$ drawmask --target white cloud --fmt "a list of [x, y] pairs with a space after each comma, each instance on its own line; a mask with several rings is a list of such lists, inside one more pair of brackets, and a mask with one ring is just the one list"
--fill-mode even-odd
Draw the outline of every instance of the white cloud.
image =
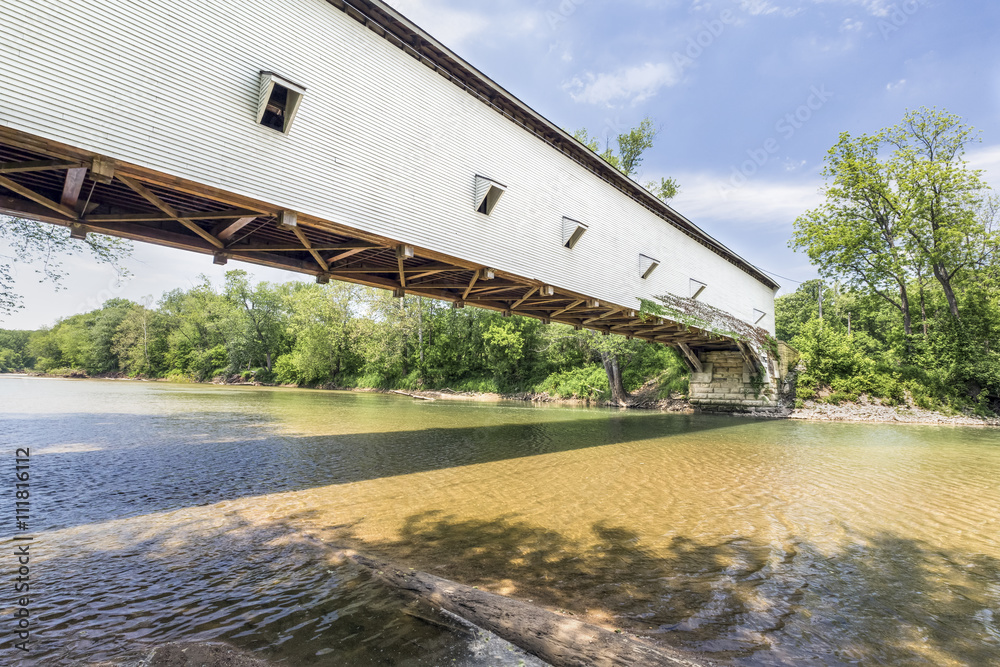
[[675, 85], [680, 79], [680, 74], [675, 64], [665, 63], [649, 63], [622, 69], [612, 73], [588, 73], [580, 77], [576, 77], [562, 86], [575, 101], [610, 106], [623, 103], [636, 104], [656, 95], [661, 88]]
[[848, 18], [844, 20], [841, 26], [841, 32], [857, 32], [861, 30], [864, 26], [864, 21]]
[[904, 78], [894, 83], [890, 82], [886, 87], [886, 90], [891, 93], [897, 92], [903, 88], [908, 81]]
[[966, 155], [966, 159], [970, 166], [975, 169], [980, 169], [984, 171], [983, 176], [984, 180], [992, 187], [996, 189], [1000, 189], [1000, 145], [994, 145], [981, 148], [971, 151]]
[[753, 16], [779, 14], [784, 17], [793, 17], [802, 11], [802, 7], [796, 8], [779, 6], [767, 0], [741, 0], [741, 9]]
[[702, 172], [676, 175], [681, 187], [680, 193], [670, 205], [697, 224], [701, 221], [726, 223], [730, 225], [750, 226], [763, 230], [791, 229], [794, 220], [807, 211], [820, 205], [824, 201], [820, 191], [823, 183], [819, 180], [785, 182], [761, 179], [752, 179], [741, 187], [733, 188], [727, 176]]
[[435, 0], [386, 0], [390, 5], [429, 33], [443, 44], [452, 49], [458, 49], [468, 41], [483, 32], [491, 23], [490, 17], [485, 13], [450, 8], [443, 3]]

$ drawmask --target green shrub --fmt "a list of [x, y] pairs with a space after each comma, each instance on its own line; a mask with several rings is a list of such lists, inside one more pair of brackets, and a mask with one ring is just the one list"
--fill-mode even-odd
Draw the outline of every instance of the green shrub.
[[557, 372], [550, 375], [536, 387], [536, 391], [547, 393], [553, 396], [564, 398], [580, 398], [601, 399], [610, 393], [606, 372], [601, 365], [594, 364], [581, 368]]
[[824, 402], [834, 405], [839, 405], [843, 403], [853, 403], [857, 401], [859, 397], [857, 394], [842, 392], [835, 392], [828, 397], [824, 399]]
[[301, 384], [301, 378], [291, 355], [283, 355], [277, 358], [273, 366], [273, 374], [276, 382], [286, 385], [297, 385]]

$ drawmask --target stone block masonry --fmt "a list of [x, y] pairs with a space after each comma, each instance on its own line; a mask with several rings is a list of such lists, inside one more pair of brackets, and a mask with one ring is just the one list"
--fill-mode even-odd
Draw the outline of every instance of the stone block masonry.
[[690, 401], [699, 411], [709, 413], [730, 413], [774, 415], [784, 411], [779, 395], [780, 379], [775, 379], [766, 374], [763, 379], [763, 386], [754, 386], [752, 371], [739, 351], [713, 351], [701, 353], [700, 357], [703, 363], [704, 373], [692, 373], [690, 381]]

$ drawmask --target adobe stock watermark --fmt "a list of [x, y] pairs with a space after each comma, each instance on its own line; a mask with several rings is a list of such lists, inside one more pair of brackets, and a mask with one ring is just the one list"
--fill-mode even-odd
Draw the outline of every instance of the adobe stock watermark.
[[681, 51], [675, 51], [673, 55], [673, 62], [679, 74], [694, 64], [723, 34], [728, 26], [734, 25], [738, 20], [733, 10], [725, 9], [715, 19], [703, 21], [700, 26], [701, 30], [694, 35], [688, 37], [686, 47]]
[[747, 150], [748, 159], [738, 166], [733, 166], [728, 182], [720, 186], [720, 193], [725, 200], [732, 191], [742, 187], [781, 150], [782, 142], [787, 142], [814, 117], [815, 113], [821, 109], [834, 97], [834, 93], [828, 90], [825, 85], [817, 86], [813, 85], [810, 90], [810, 94], [804, 103], [793, 111], [786, 114], [776, 122], [774, 127], [777, 135], [768, 138], [758, 147]]
[[123, 279], [117, 276], [110, 279], [106, 287], [84, 301], [81, 301], [77, 308], [77, 312], [83, 313], [93, 311], [101, 308], [105, 302], [121, 295], [125, 290], [131, 280], [129, 278]]
[[879, 19], [877, 26], [884, 40], [888, 41], [891, 36], [902, 29], [918, 11], [928, 4], [928, 0], [904, 0], [903, 2], [891, 5], [886, 8], [886, 13], [885, 17]]
[[554, 10], [549, 10], [544, 13], [550, 30], [554, 32], [571, 17], [578, 11], [579, 7], [587, 2], [587, 0], [560, 0]]

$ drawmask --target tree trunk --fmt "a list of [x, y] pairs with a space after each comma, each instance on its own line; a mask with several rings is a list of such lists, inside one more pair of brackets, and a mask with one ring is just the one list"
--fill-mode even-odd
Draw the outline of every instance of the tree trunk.
[[265, 352], [266, 367], [269, 372], [271, 369], [271, 353], [269, 352]]
[[908, 336], [912, 336], [912, 325], [907, 290], [905, 284], [900, 284], [900, 304], [903, 317], [905, 334]]
[[423, 334], [422, 311], [422, 297], [418, 296], [418, 332], [419, 354], [420, 366], [422, 371], [424, 364], [424, 355]]
[[351, 551], [343, 551], [342, 556], [367, 569], [379, 580], [436, 608], [443, 609], [479, 627], [489, 631], [556, 667], [573, 667], [584, 665], [599, 667], [625, 667], [639, 665], [650, 667], [696, 667], [714, 664], [665, 646], [657, 645], [619, 630], [613, 631], [583, 622], [565, 614], [553, 612], [526, 602], [502, 596], [422, 572], [366, 557]]
[[949, 306], [950, 311], [957, 321], [960, 319], [957, 300], [948, 275], [943, 265], [936, 263], [933, 266], [933, 271], [935, 276], [941, 284], [946, 296]]
[[925, 292], [921, 284], [920, 295], [920, 303], [922, 323], [922, 328], [923, 336], [926, 340], [928, 334], [928, 330], [926, 310], [925, 297]]
[[623, 407], [629, 405], [631, 397], [626, 391], [623, 384], [623, 380], [618, 359], [616, 355], [610, 352], [601, 352], [601, 356], [608, 380], [611, 393], [611, 399], [613, 403]]

